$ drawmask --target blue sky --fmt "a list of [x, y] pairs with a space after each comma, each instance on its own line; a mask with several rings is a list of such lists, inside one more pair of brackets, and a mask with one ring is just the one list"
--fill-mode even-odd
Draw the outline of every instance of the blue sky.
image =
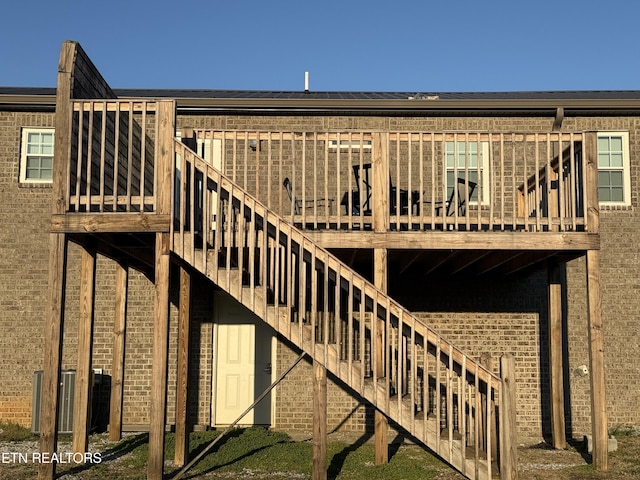
[[532, 2], [493, 0], [424, 1], [298, 0], [193, 0], [186, 2], [123, 0], [12, 0], [3, 4], [0, 34], [0, 86], [54, 86], [60, 45], [66, 39], [79, 41], [113, 88], [162, 88], [303, 90], [305, 70], [310, 72], [310, 90], [393, 91], [427, 92], [458, 91], [576, 90], [640, 89], [640, 27], [640, 2], [615, 0], [608, 1], [538, 0]]

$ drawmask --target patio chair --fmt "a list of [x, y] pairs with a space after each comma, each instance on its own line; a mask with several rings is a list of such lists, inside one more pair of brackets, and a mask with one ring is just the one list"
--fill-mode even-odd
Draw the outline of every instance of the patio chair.
[[294, 212], [296, 215], [300, 214], [301, 208], [301, 201], [293, 198], [292, 185], [290, 180], [287, 176], [283, 182], [283, 187], [287, 193], [290, 200], [293, 204]]
[[[457, 178], [457, 189], [454, 187], [445, 205], [439, 205], [435, 207], [436, 215], [440, 216], [440, 212], [446, 205], [446, 216], [454, 216], [457, 208], [457, 216], [465, 216], [467, 205], [473, 194], [477, 185], [475, 182], [461, 178]], [[453, 201], [456, 195], [456, 189], [457, 191], [457, 201]]]
[[[302, 214], [302, 200], [294, 198], [293, 188], [292, 183], [287, 176], [283, 181], [283, 187], [287, 193], [288, 196], [293, 205], [294, 213], [296, 215]], [[305, 202], [305, 208], [313, 208], [314, 204], [321, 208], [328, 206], [328, 212], [331, 216], [333, 206], [334, 198], [319, 198], [317, 199], [307, 199]]]

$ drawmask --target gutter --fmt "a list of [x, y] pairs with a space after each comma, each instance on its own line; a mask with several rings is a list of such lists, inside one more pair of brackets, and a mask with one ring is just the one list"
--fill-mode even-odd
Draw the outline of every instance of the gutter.
[[[560, 108], [566, 116], [616, 116], [640, 115], [640, 98], [624, 99], [443, 99], [439, 98], [427, 99], [335, 99], [301, 98], [285, 99], [255, 98], [230, 98], [154, 97], [141, 95], [136, 97], [120, 96], [120, 100], [141, 99], [166, 99], [171, 98], [176, 100], [178, 113], [187, 114], [227, 113], [306, 114], [314, 115], [347, 114], [361, 115], [366, 114], [393, 115], [467, 115], [474, 116], [491, 115], [556, 116]], [[51, 94], [0, 94], [0, 111], [55, 111], [56, 96]]]

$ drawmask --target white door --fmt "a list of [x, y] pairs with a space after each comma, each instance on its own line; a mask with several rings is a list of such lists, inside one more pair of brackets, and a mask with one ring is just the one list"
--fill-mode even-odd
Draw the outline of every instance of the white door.
[[[215, 410], [214, 425], [229, 425], [239, 417], [271, 383], [272, 375], [272, 349], [273, 333], [269, 326], [243, 306], [224, 293], [219, 293], [214, 296], [215, 322], [216, 328], [214, 358], [216, 362], [216, 373], [213, 391]], [[252, 410], [243, 417], [237, 425], [271, 425], [271, 395], [268, 395]]]

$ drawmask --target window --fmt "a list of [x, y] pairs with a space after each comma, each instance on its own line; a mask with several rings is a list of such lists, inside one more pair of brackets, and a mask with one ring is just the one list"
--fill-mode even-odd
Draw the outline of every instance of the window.
[[[340, 150], [347, 150], [351, 148], [353, 150], [361, 149], [366, 150], [371, 150], [372, 146], [372, 140], [361, 140], [354, 139], [350, 142], [349, 140], [340, 140], [339, 146]], [[334, 149], [338, 149], [338, 140], [329, 140], [329, 148]]]
[[598, 154], [598, 192], [599, 202], [604, 205], [630, 205], [630, 179], [629, 156], [629, 144], [627, 132], [603, 132], [598, 134], [597, 144]]
[[486, 204], [489, 200], [489, 177], [488, 173], [489, 151], [489, 147], [488, 142], [468, 142], [462, 141], [454, 142], [450, 141], [446, 143], [446, 175], [447, 197], [451, 196], [457, 178], [466, 179], [477, 184], [471, 196], [470, 201], [471, 204], [478, 204], [478, 199], [479, 191], [481, 191], [481, 203]]
[[20, 171], [20, 181], [24, 183], [51, 183], [53, 178], [54, 135], [54, 129], [41, 129], [25, 128], [22, 132], [22, 141]]

